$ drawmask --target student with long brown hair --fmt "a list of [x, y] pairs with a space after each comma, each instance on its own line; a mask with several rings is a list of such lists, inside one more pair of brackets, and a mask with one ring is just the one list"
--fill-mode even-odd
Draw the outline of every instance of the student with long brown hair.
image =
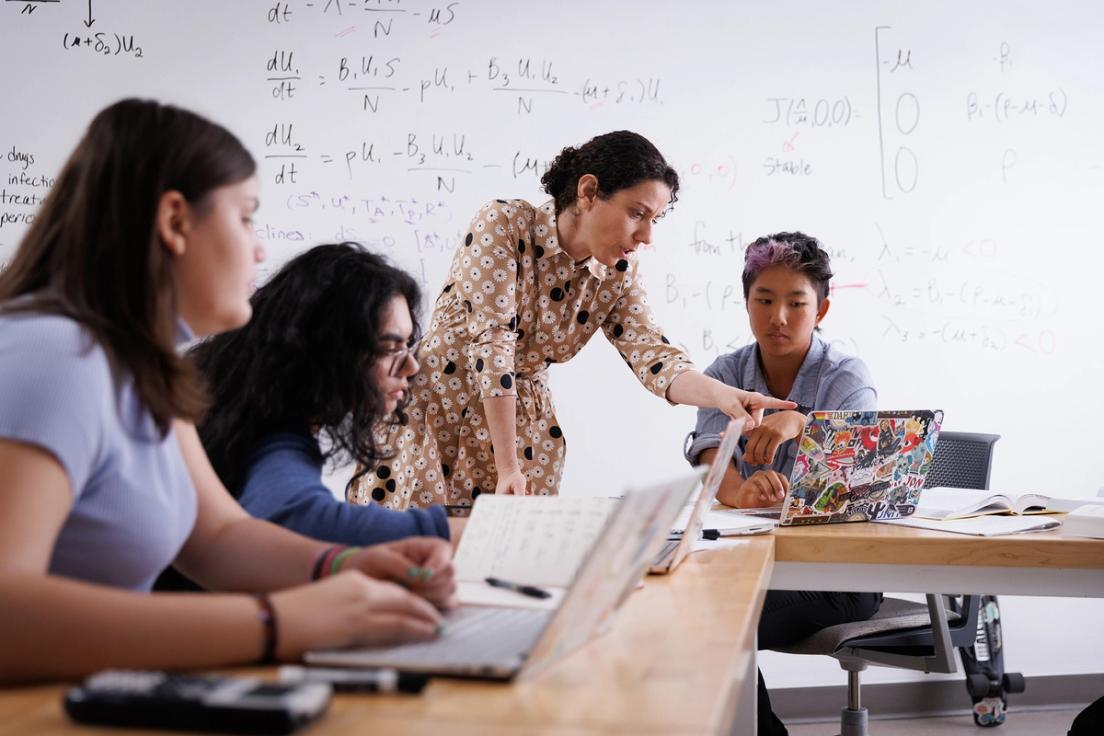
[[[250, 318], [249, 293], [261, 252], [250, 221], [258, 203], [254, 160], [231, 133], [195, 114], [154, 102], [126, 99], [99, 112], [57, 178], [57, 182], [0, 281], [0, 613], [0, 682], [75, 676], [105, 667], [186, 668], [296, 658], [306, 649], [433, 638], [442, 621], [435, 605], [447, 606], [454, 592], [448, 545], [443, 540], [418, 538], [360, 549], [329, 546], [248, 516], [225, 490], [206, 458], [194, 426], [206, 403], [188, 362], [176, 353], [179, 342], [241, 326]], [[205, 587], [225, 594], [149, 594], [156, 574], [170, 562]]]

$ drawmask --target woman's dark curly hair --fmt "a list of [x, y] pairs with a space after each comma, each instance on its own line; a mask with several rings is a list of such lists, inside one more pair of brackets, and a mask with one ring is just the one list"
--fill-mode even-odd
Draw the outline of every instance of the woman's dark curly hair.
[[[251, 299], [253, 315], [247, 326], [208, 339], [190, 351], [210, 391], [212, 406], [199, 425], [199, 435], [218, 475], [234, 496], [240, 495], [250, 455], [263, 438], [277, 431], [318, 431], [326, 461], [338, 467], [352, 460], [371, 468], [387, 455], [378, 445], [375, 430], [385, 414], [384, 400], [369, 368], [383, 354], [378, 333], [387, 308], [396, 295], [404, 298], [411, 312], [417, 337], [416, 311], [421, 291], [411, 276], [353, 242], [316, 246], [286, 263]], [[400, 407], [388, 420], [397, 423], [406, 422]]]
[[676, 202], [679, 185], [678, 174], [667, 162], [655, 146], [643, 136], [630, 131], [614, 131], [593, 138], [579, 147], [566, 147], [559, 153], [541, 178], [541, 183], [545, 192], [554, 197], [556, 214], [561, 213], [576, 200], [578, 179], [587, 174], [593, 174], [598, 180], [599, 197], [606, 199], [619, 190], [632, 187], [643, 181], [663, 181], [671, 191], [671, 203]]

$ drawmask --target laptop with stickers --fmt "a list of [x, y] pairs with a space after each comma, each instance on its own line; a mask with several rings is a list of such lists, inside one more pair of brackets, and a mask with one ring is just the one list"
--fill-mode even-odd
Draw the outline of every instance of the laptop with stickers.
[[943, 415], [942, 410], [916, 410], [912, 411], [847, 411], [813, 412], [808, 416], [789, 481], [789, 489], [781, 505], [773, 508], [740, 510], [743, 515], [777, 518], [780, 525], [823, 524], [903, 518], [914, 513], [927, 475], [931, 468]]

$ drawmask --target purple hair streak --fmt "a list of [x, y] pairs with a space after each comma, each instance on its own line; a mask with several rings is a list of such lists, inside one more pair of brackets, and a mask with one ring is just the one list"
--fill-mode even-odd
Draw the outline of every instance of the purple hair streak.
[[778, 233], [759, 238], [747, 246], [745, 253], [745, 263], [742, 277], [744, 297], [748, 298], [752, 284], [762, 271], [768, 268], [781, 265], [804, 274], [809, 278], [817, 294], [819, 305], [829, 294], [829, 282], [833, 275], [830, 265], [830, 258], [817, 239], [796, 231]]

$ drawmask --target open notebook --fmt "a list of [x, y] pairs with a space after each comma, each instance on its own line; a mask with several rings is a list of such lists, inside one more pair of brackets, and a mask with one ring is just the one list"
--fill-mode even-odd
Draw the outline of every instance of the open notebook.
[[[462, 605], [503, 605], [555, 609], [588, 551], [601, 533], [609, 515], [619, 504], [619, 499], [600, 497], [507, 496], [483, 495], [479, 499], [462, 535], [454, 560], [459, 599]], [[513, 591], [491, 586], [484, 581], [489, 577], [539, 587], [551, 593], [551, 598], [543, 599], [521, 596]]]
[[[989, 515], [1013, 515], [1059, 513], [1068, 512], [1086, 503], [1091, 503], [1094, 499], [1070, 499], [1056, 498], [1036, 493], [1013, 493], [984, 490], [940, 487], [923, 489], [915, 513], [916, 517], [939, 520], [965, 518]], [[1104, 497], [1099, 501], [1104, 503]]]

